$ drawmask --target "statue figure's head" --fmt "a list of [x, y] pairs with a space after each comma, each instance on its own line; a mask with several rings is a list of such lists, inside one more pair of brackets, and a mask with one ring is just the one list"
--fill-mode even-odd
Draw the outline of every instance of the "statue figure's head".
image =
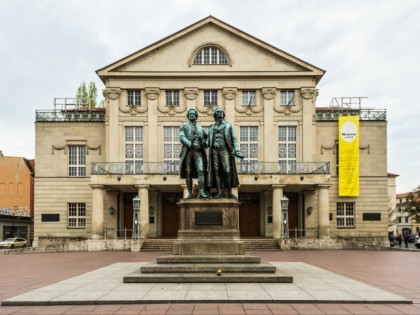
[[198, 117], [198, 113], [196, 109], [192, 108], [187, 111], [187, 116], [190, 120], [190, 113], [194, 113], [195, 115], [195, 119], [199, 118]]
[[214, 114], [213, 115], [215, 119], [220, 118], [224, 118], [225, 116], [224, 110], [221, 108], [219, 107], [214, 110]]

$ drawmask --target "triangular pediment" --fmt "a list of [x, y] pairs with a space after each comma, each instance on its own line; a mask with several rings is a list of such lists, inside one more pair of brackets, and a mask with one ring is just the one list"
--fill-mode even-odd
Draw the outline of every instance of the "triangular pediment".
[[[314, 76], [319, 80], [325, 71], [295, 57], [252, 36], [213, 17], [210, 16], [136, 52], [97, 71], [102, 80], [110, 76], [139, 76], [157, 74], [164, 76], [169, 75], [188, 75], [188, 74], [217, 76], [235, 73], [244, 75], [248, 73], [255, 75], [277, 75], [281, 76], [292, 75]], [[227, 54], [228, 65], [196, 65], [192, 63], [196, 52], [206, 45], [219, 47]]]

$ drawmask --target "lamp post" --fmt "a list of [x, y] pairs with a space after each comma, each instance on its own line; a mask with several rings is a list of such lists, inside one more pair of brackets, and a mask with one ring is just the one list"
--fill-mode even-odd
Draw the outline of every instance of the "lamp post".
[[133, 205], [133, 224], [132, 239], [135, 240], [140, 240], [140, 221], [139, 217], [140, 205], [140, 198], [137, 197], [139, 196], [137, 196], [132, 199]]
[[282, 239], [289, 239], [289, 235], [288, 218], [288, 207], [289, 199], [285, 196], [284, 195], [281, 199], [282, 217]]

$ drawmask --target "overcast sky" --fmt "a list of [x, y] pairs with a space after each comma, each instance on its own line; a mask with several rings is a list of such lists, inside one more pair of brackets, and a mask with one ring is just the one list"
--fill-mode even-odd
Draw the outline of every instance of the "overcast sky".
[[292, 0], [255, 1], [245, 0], [114, 0], [31, 0], [0, 0], [0, 148], [5, 156], [22, 156], [30, 159], [35, 157], [34, 132], [35, 109], [53, 109], [54, 97], [74, 97], [79, 83], [94, 81], [101, 92], [104, 87], [96, 75], [95, 71], [204, 18], [211, 15], [313, 65], [326, 70], [325, 75], [318, 86], [319, 94], [316, 106], [329, 106], [332, 98], [341, 96], [368, 97], [362, 104], [366, 107], [387, 110], [388, 130], [388, 172], [401, 175], [397, 178], [397, 192], [407, 192], [420, 184], [420, 108], [419, 104], [420, 84], [420, 0], [362, 0], [358, 1], [340, 0], [320, 0], [314, 1]]

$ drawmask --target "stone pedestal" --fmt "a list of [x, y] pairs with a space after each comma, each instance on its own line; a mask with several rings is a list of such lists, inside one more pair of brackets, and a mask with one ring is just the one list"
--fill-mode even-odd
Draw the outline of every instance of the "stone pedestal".
[[239, 222], [239, 202], [235, 199], [224, 199], [182, 199], [178, 204], [180, 207], [180, 228], [177, 239], [173, 246], [173, 255], [245, 255], [245, 243], [240, 239]]

